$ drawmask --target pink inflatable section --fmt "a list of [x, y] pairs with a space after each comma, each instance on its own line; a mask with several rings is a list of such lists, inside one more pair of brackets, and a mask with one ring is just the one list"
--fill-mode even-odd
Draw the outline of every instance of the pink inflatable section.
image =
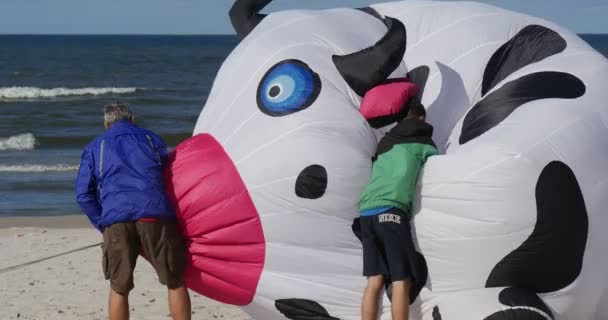
[[265, 251], [265, 241], [258, 213], [242, 180], [234, 164], [220, 144], [211, 135], [201, 134], [189, 139], [178, 146], [170, 155], [168, 164], [165, 170], [165, 180], [167, 191], [173, 202], [183, 235], [186, 240], [189, 258], [185, 273], [186, 285], [192, 290], [220, 302], [238, 305], [247, 305], [252, 301], [264, 265]]
[[359, 109], [360, 113], [368, 120], [388, 116], [393, 116], [401, 112], [411, 98], [416, 96], [420, 91], [417, 85], [404, 78], [398, 78], [386, 83], [375, 86], [366, 93]]

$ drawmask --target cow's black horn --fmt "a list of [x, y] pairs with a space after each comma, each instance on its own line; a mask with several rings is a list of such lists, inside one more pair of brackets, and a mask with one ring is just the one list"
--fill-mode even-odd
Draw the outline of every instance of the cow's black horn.
[[258, 13], [273, 0], [237, 0], [233, 5], [229, 13], [232, 25], [237, 33], [241, 38], [245, 38], [265, 17], [266, 15]]
[[342, 76], [351, 88], [360, 96], [364, 96], [367, 91], [388, 78], [395, 69], [400, 65], [406, 50], [406, 29], [403, 23], [396, 19], [389, 17], [385, 17], [384, 21], [388, 29], [388, 33], [374, 45], [370, 47], [357, 52], [341, 56], [336, 54], [332, 57], [335, 65]]

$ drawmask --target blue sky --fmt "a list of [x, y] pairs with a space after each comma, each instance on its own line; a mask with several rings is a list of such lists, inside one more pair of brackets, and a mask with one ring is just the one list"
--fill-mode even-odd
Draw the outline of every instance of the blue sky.
[[[0, 34], [225, 34], [233, 33], [226, 13], [233, 1], [227, 0], [0, 0]], [[480, 1], [531, 14], [555, 21], [579, 33], [608, 33], [608, 0], [480, 0]], [[269, 8], [270, 11], [284, 9], [301, 8], [358, 7], [383, 1], [381, 0], [276, 0]]]

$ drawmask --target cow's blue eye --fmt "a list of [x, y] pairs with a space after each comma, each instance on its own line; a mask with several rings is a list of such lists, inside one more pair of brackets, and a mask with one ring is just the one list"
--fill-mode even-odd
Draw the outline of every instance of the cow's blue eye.
[[257, 103], [260, 110], [266, 114], [275, 117], [288, 115], [306, 108], [310, 106], [317, 98], [321, 89], [321, 82], [319, 76], [306, 64], [298, 60], [285, 60], [275, 65], [267, 72], [258, 86], [257, 97]]

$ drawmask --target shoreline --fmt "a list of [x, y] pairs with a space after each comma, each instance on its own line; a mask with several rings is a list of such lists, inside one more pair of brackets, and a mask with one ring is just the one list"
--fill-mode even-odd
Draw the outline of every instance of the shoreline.
[[0, 217], [0, 229], [21, 228], [38, 228], [61, 229], [74, 229], [89, 228], [94, 229], [87, 217], [83, 214], [79, 215], [49, 216], [36, 216], [14, 217]]

